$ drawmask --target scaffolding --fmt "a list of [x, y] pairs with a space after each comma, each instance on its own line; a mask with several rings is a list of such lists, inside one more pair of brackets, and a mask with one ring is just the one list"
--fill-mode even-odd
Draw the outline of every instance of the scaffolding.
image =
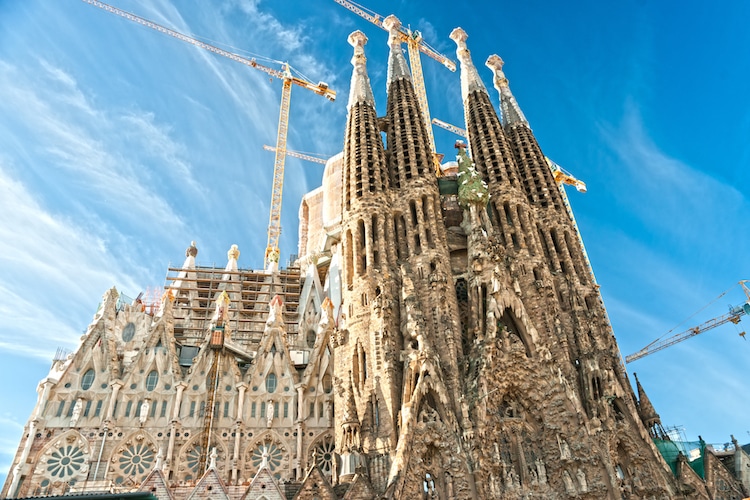
[[196, 267], [192, 269], [168, 267], [164, 288], [173, 292], [175, 296], [173, 310], [175, 339], [181, 346], [198, 346], [206, 337], [215, 308], [216, 297], [226, 290], [231, 300], [229, 308], [227, 325], [231, 334], [232, 341], [249, 351], [256, 351], [263, 334], [269, 311], [269, 301], [278, 294], [284, 301], [283, 315], [287, 334], [292, 336], [290, 340], [295, 339], [298, 332], [298, 314], [301, 280], [299, 268], [293, 267], [271, 273], [265, 271], [245, 270], [230, 271], [214, 267]]

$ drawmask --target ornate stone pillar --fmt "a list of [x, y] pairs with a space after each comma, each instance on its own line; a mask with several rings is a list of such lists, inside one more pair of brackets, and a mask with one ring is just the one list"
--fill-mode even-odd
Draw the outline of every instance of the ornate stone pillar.
[[123, 384], [121, 381], [114, 381], [111, 385], [112, 389], [112, 393], [107, 410], [105, 420], [110, 421], [113, 417], [114, 409], [119, 391]]

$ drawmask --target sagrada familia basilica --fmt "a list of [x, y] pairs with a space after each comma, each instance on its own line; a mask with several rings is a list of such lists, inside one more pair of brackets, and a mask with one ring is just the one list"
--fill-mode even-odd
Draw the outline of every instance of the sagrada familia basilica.
[[183, 266], [168, 269], [164, 296], [157, 305], [128, 300], [114, 288], [107, 291], [77, 351], [56, 361], [38, 387], [39, 399], [27, 424], [1, 497], [15, 498], [83, 492], [142, 492], [156, 498], [289, 499], [560, 499], [732, 499], [746, 497], [748, 458], [741, 448], [726, 458], [701, 450], [699, 467], [684, 453], [668, 455], [659, 417], [640, 384], [632, 388], [579, 236], [547, 162], [510, 88], [499, 56], [487, 60], [499, 97], [499, 114], [467, 48], [467, 34], [459, 28], [450, 33], [457, 46], [468, 145], [457, 144], [457, 162], [446, 162], [436, 177], [427, 132], [397, 31], [398, 21], [390, 16], [386, 116], [378, 116], [368, 75], [364, 33], [352, 32], [353, 67], [342, 153], [327, 163], [321, 186], [305, 196], [300, 207], [299, 260], [287, 269], [246, 270], [238, 266], [239, 248], [231, 247], [225, 268], [197, 266], [198, 247], [190, 245]]

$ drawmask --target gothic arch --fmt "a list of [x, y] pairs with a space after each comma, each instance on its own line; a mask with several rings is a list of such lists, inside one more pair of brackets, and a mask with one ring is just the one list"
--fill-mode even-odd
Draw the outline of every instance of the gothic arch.
[[317, 462], [320, 466], [320, 471], [330, 479], [338, 465], [338, 458], [335, 452], [335, 443], [333, 434], [329, 431], [317, 437], [308, 447], [306, 455], [307, 459], [306, 463], [311, 466], [314, 462], [314, 456], [317, 452]]
[[36, 465], [33, 476], [36, 487], [40, 487], [40, 493], [49, 494], [66, 492], [68, 487], [86, 480], [91, 456], [89, 443], [80, 433], [74, 430], [70, 430], [53, 440], [44, 447], [37, 456], [35, 461]]

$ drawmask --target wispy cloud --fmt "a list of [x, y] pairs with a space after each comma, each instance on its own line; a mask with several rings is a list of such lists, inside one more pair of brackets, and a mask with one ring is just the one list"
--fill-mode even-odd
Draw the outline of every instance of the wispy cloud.
[[[46, 359], [57, 346], [73, 347], [77, 342], [84, 325], [76, 324], [82, 315], [94, 314], [96, 295], [92, 296], [92, 290], [104, 291], [115, 283], [128, 290], [139, 290], [138, 284], [124, 271], [104, 241], [68, 220], [43, 209], [22, 184], [10, 177], [0, 164], [0, 211], [8, 216], [0, 228], [0, 293], [4, 298], [0, 306], [0, 314], [4, 319], [0, 329], [0, 350]], [[43, 300], [47, 307], [40, 308], [39, 299]]]
[[747, 198], [738, 189], [715, 178], [662, 151], [649, 136], [639, 108], [631, 101], [626, 106], [626, 112], [619, 128], [603, 130], [604, 138], [617, 156], [622, 169], [617, 180], [622, 187], [617, 192], [620, 198], [628, 203], [628, 207], [651, 226], [686, 241], [705, 238], [705, 233], [701, 234], [702, 228], [709, 229], [715, 226], [715, 213], [734, 212], [747, 203]]
[[187, 185], [196, 190], [187, 163], [175, 153], [180, 147], [170, 141], [168, 135], [156, 127], [148, 115], [138, 118], [132, 113], [116, 114], [96, 109], [88, 98], [77, 86], [73, 77], [44, 60], [39, 63], [48, 80], [37, 80], [32, 84], [27, 70], [0, 61], [0, 108], [15, 120], [15, 134], [34, 135], [41, 139], [34, 142], [37, 151], [32, 152], [45, 158], [48, 164], [36, 162], [24, 166], [37, 173], [41, 179], [57, 183], [64, 179], [64, 184], [53, 187], [66, 189], [70, 204], [77, 200], [117, 214], [132, 225], [146, 218], [163, 222], [171, 228], [179, 228], [183, 223], [162, 195], [144, 182], [143, 176], [136, 173], [137, 166], [132, 163], [133, 152], [121, 152], [122, 142], [113, 143], [111, 137], [137, 136], [139, 144], [154, 145], [154, 140], [160, 140], [159, 150], [152, 148], [169, 166], [178, 167]]

